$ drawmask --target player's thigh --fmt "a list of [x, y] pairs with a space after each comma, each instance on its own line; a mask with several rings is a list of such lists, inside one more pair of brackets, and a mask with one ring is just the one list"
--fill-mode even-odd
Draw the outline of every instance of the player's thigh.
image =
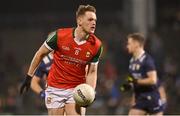
[[160, 112], [152, 114], [154, 116], [163, 116], [163, 112]]
[[68, 103], [70, 104], [65, 104], [65, 111], [67, 115], [85, 115], [86, 109], [77, 105], [74, 103]]
[[48, 108], [48, 114], [49, 116], [54, 115], [64, 115], [64, 108]]
[[146, 111], [139, 109], [132, 108], [132, 110], [131, 108], [128, 115], [130, 116], [137, 115], [145, 115], [146, 113]]

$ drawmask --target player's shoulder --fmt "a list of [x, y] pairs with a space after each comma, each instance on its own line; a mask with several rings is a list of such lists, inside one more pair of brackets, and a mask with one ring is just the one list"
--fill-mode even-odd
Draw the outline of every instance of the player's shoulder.
[[145, 52], [146, 59], [149, 60], [153, 60], [153, 58], [149, 53]]
[[68, 28], [60, 28], [56, 30], [57, 35], [61, 35], [62, 36], [63, 35], [72, 34], [74, 29], [75, 28], [66, 27]]
[[57, 31], [71, 31], [75, 28], [71, 27], [68, 27], [64, 28], [58, 28]]
[[60, 28], [56, 30], [56, 32], [58, 39], [61, 38], [61, 39], [65, 37], [72, 37], [74, 30], [74, 28], [69, 28], [71, 27], [67, 28]]
[[94, 34], [90, 34], [90, 36], [94, 38], [99, 42], [101, 43], [101, 39]]
[[145, 62], [152, 63], [154, 62], [154, 60], [152, 56], [148, 53], [146, 51], [145, 55], [146, 57], [145, 58]]
[[61, 33], [61, 35], [66, 34], [68, 34], [68, 32], [71, 33], [73, 32], [73, 28], [69, 28], [71, 27], [67, 28], [59, 28], [50, 32], [49, 31], [48, 37], [50, 37], [50, 38], [54, 36], [59, 36]]
[[94, 44], [98, 46], [102, 46], [102, 44], [101, 39], [96, 36], [97, 35], [91, 34], [90, 35], [89, 39], [92, 40], [90, 39], [94, 40]]

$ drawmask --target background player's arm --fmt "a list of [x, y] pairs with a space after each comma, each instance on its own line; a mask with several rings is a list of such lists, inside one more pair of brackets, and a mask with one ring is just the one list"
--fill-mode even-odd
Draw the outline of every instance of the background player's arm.
[[157, 74], [155, 70], [147, 72], [147, 78], [142, 79], [138, 79], [137, 82], [138, 84], [145, 85], [152, 85], [157, 83]]
[[147, 57], [147, 58], [145, 62], [145, 67], [147, 78], [139, 79], [137, 81], [138, 84], [145, 85], [153, 85], [157, 83], [157, 72], [155, 66], [154, 61], [151, 57]]
[[161, 84], [158, 89], [159, 93], [160, 93], [160, 97], [162, 101], [162, 102], [166, 103], [167, 99], [167, 98], [164, 86]]
[[40, 94], [40, 93], [43, 89], [41, 87], [39, 83], [40, 83], [41, 79], [41, 78], [35, 75], [34, 75], [33, 79], [32, 77], [31, 87], [34, 92], [38, 94]]

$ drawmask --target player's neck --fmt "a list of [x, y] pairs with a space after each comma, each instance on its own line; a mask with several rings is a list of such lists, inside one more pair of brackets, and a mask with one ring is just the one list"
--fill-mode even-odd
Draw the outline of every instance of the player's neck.
[[140, 58], [144, 53], [145, 52], [144, 49], [140, 48], [138, 49], [134, 52], [133, 57], [136, 59]]
[[76, 28], [75, 29], [74, 35], [77, 40], [82, 41], [87, 39], [88, 34], [81, 29], [83, 28], [78, 27]]

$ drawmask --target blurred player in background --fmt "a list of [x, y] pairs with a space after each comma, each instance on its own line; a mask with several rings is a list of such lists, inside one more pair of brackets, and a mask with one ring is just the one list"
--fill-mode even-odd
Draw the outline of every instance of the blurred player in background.
[[[53, 63], [51, 68], [47, 79], [47, 83], [48, 87], [45, 91], [46, 96], [45, 99], [46, 106], [48, 110], [49, 115], [64, 115], [64, 111], [66, 115], [78, 115], [82, 114], [82, 107], [78, 106], [75, 102], [73, 98], [73, 88], [82, 83], [86, 83], [90, 85], [95, 89], [96, 87], [97, 73], [99, 58], [102, 52], [103, 48], [101, 42], [94, 34], [96, 26], [96, 10], [93, 6], [87, 5], [80, 5], [76, 13], [77, 27], [73, 28], [62, 28], [55, 31], [50, 34], [47, 39], [44, 43], [39, 49], [36, 53], [32, 61], [26, 77], [20, 89], [20, 93], [23, 93], [24, 89], [28, 90], [30, 86], [31, 80], [34, 75], [34, 73], [44, 56], [54, 50], [53, 58]], [[87, 73], [87, 75], [85, 70], [86, 65], [90, 65]]]
[[[45, 56], [37, 69], [32, 79], [31, 86], [32, 90], [39, 95], [40, 95], [40, 97], [44, 99], [45, 97], [45, 93], [44, 89], [45, 91], [46, 78], [48, 75], [51, 65], [53, 61], [53, 52], [51, 52], [46, 56]], [[41, 85], [42, 82], [42, 86]], [[41, 87], [43, 86], [43, 88]]]
[[145, 40], [144, 36], [138, 33], [136, 33], [128, 35], [127, 48], [129, 53], [133, 55], [130, 61], [129, 68], [129, 75], [127, 79], [129, 83], [131, 83], [133, 87], [134, 91], [134, 96], [133, 96], [135, 101], [133, 106], [132, 107], [129, 112], [129, 115], [143, 115], [147, 114], [158, 115], [163, 115], [163, 109], [161, 101], [160, 94], [158, 88], [158, 79], [155, 64], [152, 58], [149, 54], [145, 52], [144, 48]]

